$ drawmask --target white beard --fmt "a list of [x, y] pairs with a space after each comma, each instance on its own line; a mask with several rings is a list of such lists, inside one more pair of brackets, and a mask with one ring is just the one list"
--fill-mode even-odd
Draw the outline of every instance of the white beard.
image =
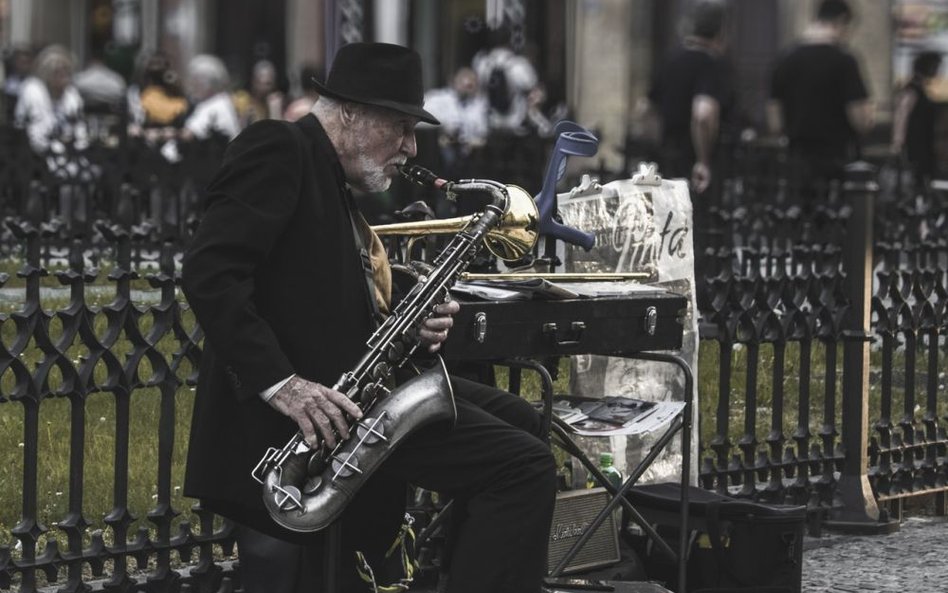
[[377, 164], [363, 154], [360, 154], [358, 158], [359, 169], [361, 174], [360, 185], [363, 190], [369, 192], [381, 192], [387, 190], [391, 184], [391, 179], [384, 171], [384, 167]]
[[353, 184], [364, 191], [371, 192], [381, 192], [387, 190], [391, 183], [391, 179], [384, 171], [384, 165], [380, 165], [369, 158], [366, 154], [367, 143], [365, 134], [359, 133], [356, 141], [358, 169], [359, 180], [353, 180]]

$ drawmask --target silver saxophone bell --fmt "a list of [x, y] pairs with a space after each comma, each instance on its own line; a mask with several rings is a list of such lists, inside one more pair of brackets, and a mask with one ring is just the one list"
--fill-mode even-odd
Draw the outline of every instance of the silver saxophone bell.
[[451, 385], [443, 362], [439, 356], [436, 365], [393, 390], [378, 401], [367, 414], [354, 425], [354, 434], [335, 450], [319, 474], [310, 474], [310, 461], [314, 452], [308, 449], [290, 453], [281, 465], [273, 467], [263, 475], [263, 501], [269, 513], [276, 523], [292, 531], [309, 532], [324, 529], [339, 516], [360, 488], [406, 437], [423, 426], [439, 421], [454, 421], [456, 413]]

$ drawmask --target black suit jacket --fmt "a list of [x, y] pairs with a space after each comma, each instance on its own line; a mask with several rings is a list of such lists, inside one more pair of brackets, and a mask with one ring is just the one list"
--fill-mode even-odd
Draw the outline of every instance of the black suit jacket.
[[[269, 520], [263, 508], [261, 486], [251, 478], [251, 471], [269, 446], [282, 447], [298, 429], [294, 422], [271, 408], [258, 394], [291, 374], [331, 386], [358, 361], [374, 328], [367, 286], [349, 217], [342, 169], [331, 143], [316, 118], [310, 114], [296, 123], [268, 120], [252, 124], [228, 146], [221, 169], [209, 185], [203, 219], [183, 263], [183, 289], [206, 336], [193, 415], [184, 494], [203, 500], [206, 507], [274, 535], [292, 537]], [[345, 514], [347, 529], [394, 533], [404, 502], [404, 484], [381, 483], [378, 477], [364, 487]]]

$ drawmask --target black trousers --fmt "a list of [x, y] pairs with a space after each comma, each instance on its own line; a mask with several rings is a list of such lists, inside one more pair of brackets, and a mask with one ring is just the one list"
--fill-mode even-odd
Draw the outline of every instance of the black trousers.
[[[525, 401], [501, 390], [452, 376], [458, 416], [455, 426], [431, 425], [409, 437], [385, 462], [378, 473], [405, 480], [414, 485], [455, 498], [447, 592], [538, 593], [546, 568], [546, 553], [556, 489], [555, 461], [542, 433], [539, 413]], [[322, 565], [321, 552], [265, 535], [248, 528], [238, 527], [237, 540], [244, 593], [321, 593], [319, 574]], [[343, 593], [368, 590], [348, 574], [342, 574]]]

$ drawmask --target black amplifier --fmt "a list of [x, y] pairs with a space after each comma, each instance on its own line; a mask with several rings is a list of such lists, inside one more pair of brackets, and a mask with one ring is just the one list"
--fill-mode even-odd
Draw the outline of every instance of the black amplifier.
[[581, 354], [619, 355], [647, 351], [680, 349], [683, 331], [682, 318], [687, 306], [686, 297], [657, 288], [627, 295], [555, 300], [477, 301], [460, 302], [461, 309], [454, 317], [454, 325], [440, 352], [447, 359], [479, 360], [520, 357], [536, 357]]

